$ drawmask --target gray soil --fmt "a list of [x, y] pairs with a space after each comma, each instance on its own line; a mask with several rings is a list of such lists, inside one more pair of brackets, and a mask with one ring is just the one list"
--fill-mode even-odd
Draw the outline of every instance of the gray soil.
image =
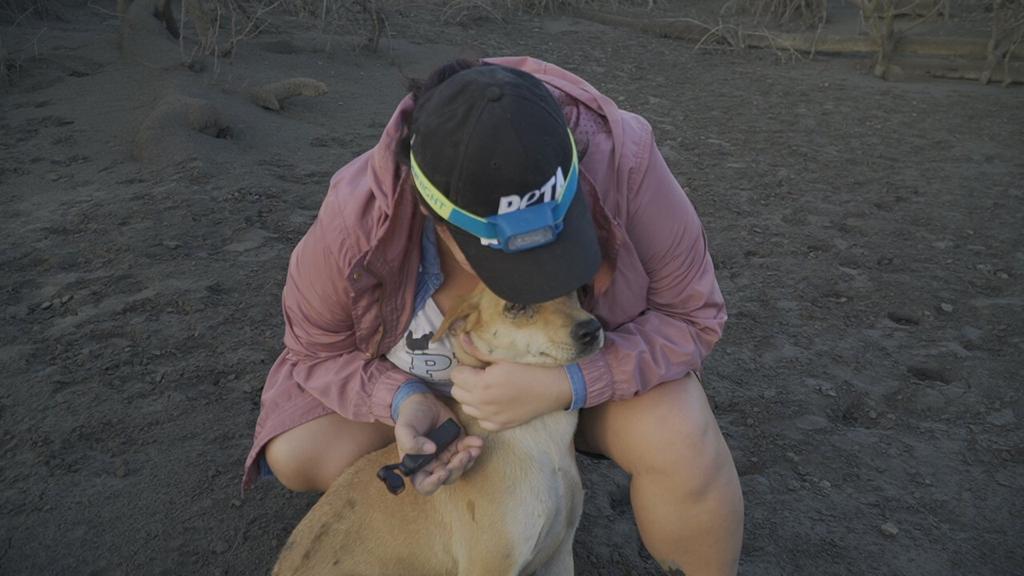
[[[1024, 483], [1021, 376], [1024, 356], [1024, 102], [1021, 91], [950, 81], [881, 82], [859, 61], [836, 59], [791, 62], [769, 52], [697, 52], [685, 45], [562, 15], [442, 24], [432, 4], [404, 4], [391, 12], [391, 37], [377, 54], [353, 50], [351, 38], [317, 35], [310, 25], [282, 17], [227, 59], [186, 69], [177, 43], [145, 22], [120, 44], [116, 17], [92, 7], [66, 7], [62, 19], [2, 25], [9, 73], [0, 97], [0, 365], [0, 573], [7, 575], [82, 574], [265, 574], [291, 529], [315, 500], [264, 480], [243, 497], [238, 482], [256, 418], [263, 377], [282, 346], [279, 298], [291, 249], [314, 218], [332, 172], [373, 144], [403, 92], [403, 81], [455, 56], [531, 54], [568, 68], [653, 124], [661, 149], [703, 217], [731, 315], [725, 336], [707, 365], [707, 390], [740, 472], [747, 503], [742, 574], [1020, 574], [1024, 569], [1021, 541]], [[632, 524], [626, 475], [610, 463], [582, 460], [587, 505], [575, 546], [578, 574], [659, 574]], [[257, 107], [248, 89], [296, 75], [323, 81], [328, 94], [287, 100], [279, 113]]]

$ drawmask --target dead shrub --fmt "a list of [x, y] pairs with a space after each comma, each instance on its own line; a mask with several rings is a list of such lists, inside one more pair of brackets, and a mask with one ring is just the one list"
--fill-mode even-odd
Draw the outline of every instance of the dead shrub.
[[193, 51], [185, 60], [190, 61], [200, 55], [229, 58], [242, 41], [256, 37], [270, 22], [270, 13], [281, 4], [282, 0], [261, 0], [253, 2], [241, 0], [180, 0], [181, 28], [181, 43], [183, 53], [186, 36], [185, 30], [190, 25], [195, 34]]
[[[552, 13], [590, 7], [600, 3], [594, 0], [448, 0], [445, 5], [443, 18], [448, 21], [458, 22], [471, 17], [483, 16], [500, 20], [504, 16], [510, 14], [537, 14]], [[613, 7], [628, 6], [640, 6], [650, 9], [660, 0], [604, 0]]]
[[[949, 10], [946, 0], [910, 0], [909, 2], [901, 0], [859, 0], [858, 6], [861, 10], [862, 19], [876, 44], [877, 50], [873, 71], [874, 76], [888, 80], [903, 78], [903, 70], [893, 63], [898, 42], [908, 32], [919, 25], [941, 15], [948, 14]], [[910, 16], [910, 21], [897, 27], [897, 17]]]
[[387, 14], [389, 3], [385, 0], [283, 0], [282, 9], [295, 17], [319, 21], [320, 32], [338, 31], [346, 35], [360, 38], [356, 47], [374, 52], [378, 50], [382, 39], [390, 34]]
[[1010, 72], [1011, 57], [1024, 38], [1024, 0], [994, 0], [992, 4], [992, 22], [990, 39], [987, 48], [986, 64], [980, 79], [981, 83], [988, 83], [992, 78], [997, 66], [1003, 64], [1003, 84], [1008, 85], [1012, 80]]
[[730, 0], [723, 5], [722, 14], [747, 15], [751, 17], [755, 23], [764, 25], [773, 24], [786, 24], [795, 23], [804, 27], [821, 26], [827, 19], [827, 0]]

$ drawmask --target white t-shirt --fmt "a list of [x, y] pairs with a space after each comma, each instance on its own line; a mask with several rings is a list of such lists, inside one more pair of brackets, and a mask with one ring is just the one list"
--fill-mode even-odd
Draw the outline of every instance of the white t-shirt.
[[446, 335], [434, 343], [432, 340], [443, 320], [443, 315], [432, 298], [428, 298], [422, 308], [414, 315], [404, 338], [395, 345], [386, 355], [391, 362], [404, 371], [422, 380], [435, 390], [450, 395], [451, 382], [450, 378], [451, 370], [458, 364], [453, 354], [450, 337]]

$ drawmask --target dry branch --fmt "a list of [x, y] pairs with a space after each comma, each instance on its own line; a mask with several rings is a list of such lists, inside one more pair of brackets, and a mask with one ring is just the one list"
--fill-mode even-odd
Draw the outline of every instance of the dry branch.
[[794, 21], [801, 21], [805, 27], [822, 24], [827, 18], [827, 0], [730, 0], [723, 5], [721, 14], [742, 12], [751, 14], [755, 23], [786, 23]]
[[[948, 0], [894, 0], [891, 5], [893, 15], [897, 17], [908, 16], [926, 17], [936, 14], [949, 15]], [[877, 3], [870, 0], [852, 0], [851, 3], [858, 7], [865, 18], [884, 18], [886, 14], [886, 7], [877, 5]]]
[[[916, 60], [897, 60], [898, 64], [908, 71], [936, 78], [981, 81], [986, 79], [986, 69], [972, 62], [951, 62], [947, 60]], [[987, 78], [988, 81], [1001, 83], [1005, 85], [1013, 83], [1020, 84], [1024, 83], [1024, 64], [1011, 64], [1007, 66], [999, 66], [993, 69]]]
[[714, 28], [695, 20], [683, 18], [675, 19], [639, 19], [615, 15], [589, 9], [585, 10], [578, 10], [576, 14], [585, 19], [607, 25], [632, 29], [647, 33], [655, 36], [685, 40], [690, 42], [697, 43], [705, 39], [709, 34], [714, 32]]
[[[1001, 82], [1005, 85], [1012, 81], [1010, 73], [1012, 56], [1019, 52], [1018, 48], [1024, 38], [1024, 0], [993, 0], [991, 35], [987, 47], [986, 61], [985, 68], [978, 80], [983, 83], [987, 83], [994, 79]], [[1003, 64], [1000, 80], [996, 78], [999, 63]]]

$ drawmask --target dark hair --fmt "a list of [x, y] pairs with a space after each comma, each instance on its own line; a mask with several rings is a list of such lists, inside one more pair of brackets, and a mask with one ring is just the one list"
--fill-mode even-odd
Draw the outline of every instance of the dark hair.
[[396, 159], [401, 165], [409, 166], [411, 132], [410, 127], [416, 114], [416, 106], [423, 101], [424, 97], [442, 83], [460, 72], [486, 64], [480, 60], [456, 59], [442, 65], [431, 72], [426, 79], [409, 78], [407, 82], [407, 89], [411, 95], [414, 103], [412, 111], [408, 112], [404, 118], [404, 131], [395, 148]]

